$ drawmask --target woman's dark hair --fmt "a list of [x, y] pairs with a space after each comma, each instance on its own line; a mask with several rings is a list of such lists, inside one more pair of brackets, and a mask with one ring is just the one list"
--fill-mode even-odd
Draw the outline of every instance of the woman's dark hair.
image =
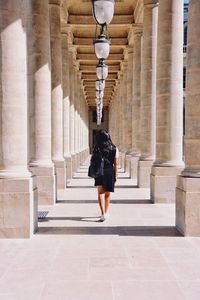
[[116, 147], [112, 142], [110, 135], [106, 130], [101, 130], [96, 134], [95, 138], [95, 142], [94, 153], [99, 151], [101, 152], [103, 156], [107, 157], [113, 149], [116, 149]]

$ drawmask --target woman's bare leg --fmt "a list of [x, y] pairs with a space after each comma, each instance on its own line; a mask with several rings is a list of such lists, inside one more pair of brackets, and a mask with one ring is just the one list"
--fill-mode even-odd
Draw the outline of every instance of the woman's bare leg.
[[103, 186], [97, 186], [98, 196], [98, 200], [100, 208], [102, 214], [104, 214], [103, 204], [104, 200], [104, 196], [105, 192], [104, 191]]
[[109, 208], [110, 202], [110, 192], [105, 192], [105, 213], [107, 213]]

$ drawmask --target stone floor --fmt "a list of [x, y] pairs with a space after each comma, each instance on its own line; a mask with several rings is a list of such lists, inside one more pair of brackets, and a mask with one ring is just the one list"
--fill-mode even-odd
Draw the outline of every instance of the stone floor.
[[127, 178], [127, 174], [120, 171], [116, 191], [112, 196], [112, 201], [110, 209], [111, 217], [103, 223], [98, 222], [99, 213], [93, 181], [86, 176], [87, 165], [83, 165], [76, 174], [70, 186], [66, 191], [59, 191], [58, 196], [59, 202], [53, 207], [44, 206], [39, 208], [39, 215], [44, 217], [40, 219], [38, 233], [30, 240], [0, 240], [0, 300], [13, 300], [120, 300], [200, 300], [200, 238], [183, 238], [175, 229], [175, 207], [171, 204], [151, 204], [149, 200], [149, 190], [137, 188], [132, 180]]

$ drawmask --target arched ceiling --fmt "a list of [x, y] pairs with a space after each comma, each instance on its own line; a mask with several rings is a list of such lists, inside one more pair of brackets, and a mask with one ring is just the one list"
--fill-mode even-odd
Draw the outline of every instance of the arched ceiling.
[[[94, 52], [93, 41], [95, 37], [96, 28], [96, 24], [92, 16], [92, 5], [91, 0], [62, 0], [62, 30], [67, 31], [70, 37], [70, 43], [73, 50], [77, 68], [78, 68], [86, 99], [89, 106], [95, 106], [95, 94], [96, 66], [98, 62]], [[115, 0], [115, 15], [110, 25], [109, 23], [107, 34], [111, 41], [110, 54], [106, 62], [109, 68], [109, 74], [106, 82], [106, 86], [104, 94], [104, 106], [109, 106], [111, 100], [114, 94], [117, 82], [119, 82], [119, 75], [122, 68], [123, 61], [126, 59], [126, 53], [132, 42], [132, 32], [139, 27], [141, 27], [142, 17], [142, 8], [143, 0]]]

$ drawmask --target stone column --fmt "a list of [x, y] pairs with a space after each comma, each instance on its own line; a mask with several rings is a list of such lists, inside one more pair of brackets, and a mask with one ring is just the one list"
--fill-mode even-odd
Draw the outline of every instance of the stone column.
[[133, 85], [133, 47], [129, 47], [128, 50], [127, 72], [127, 80], [125, 84], [126, 84], [127, 91], [126, 95], [127, 99], [125, 100], [126, 104], [126, 135], [127, 133], [126, 140], [126, 151], [130, 154], [132, 151], [132, 105]]
[[75, 156], [75, 167], [74, 171], [76, 172], [78, 168], [79, 160], [78, 140], [78, 111], [79, 93], [79, 84], [78, 80], [79, 78], [78, 71], [76, 68], [75, 73], [74, 80], [75, 90], [74, 107], [75, 110], [74, 115], [74, 138]]
[[69, 53], [70, 61], [70, 151], [72, 159], [72, 173], [74, 172], [75, 154], [75, 145], [74, 141], [75, 137], [74, 124], [74, 116], [75, 112], [74, 103], [74, 95], [75, 91], [74, 80], [74, 62], [73, 64], [74, 56], [73, 51], [71, 48]]
[[64, 189], [66, 186], [66, 169], [65, 160], [63, 154], [64, 150], [63, 143], [63, 101], [62, 78], [62, 60], [61, 43], [60, 20], [60, 1], [55, 1], [51, 0], [50, 3], [50, 29], [51, 51], [51, 59], [52, 91], [52, 156], [54, 163], [56, 167], [57, 181], [57, 189]]
[[200, 121], [200, 108], [199, 104], [200, 90], [200, 31], [199, 23], [200, 13], [200, 2], [196, 0], [191, 0], [189, 6], [188, 33], [187, 58], [187, 80], [186, 89], [185, 112], [185, 137], [184, 141], [185, 149], [185, 160], [186, 166], [180, 177], [178, 176], [176, 192], [176, 226], [179, 231], [186, 236], [200, 236], [200, 168], [200, 133], [199, 129]]
[[79, 140], [80, 138], [80, 142], [81, 158], [81, 164], [82, 164], [84, 160], [84, 156], [83, 141], [83, 102], [84, 104], [83, 100], [84, 102], [83, 95], [83, 87], [81, 84], [81, 88], [80, 103], [80, 130], [79, 134], [80, 134]]
[[73, 171], [75, 172], [77, 171], [78, 163], [78, 157], [77, 140], [77, 117], [78, 113], [77, 112], [78, 94], [78, 90], [77, 75], [77, 67], [75, 64], [74, 69], [74, 120], [73, 124], [74, 128], [74, 158], [73, 163], [74, 161], [73, 167]]
[[121, 153], [123, 149], [123, 138], [122, 140], [123, 134], [123, 95], [122, 91], [123, 81], [123, 75], [121, 72], [120, 76], [119, 91], [119, 115], [120, 129], [119, 134], [120, 140], [120, 142], [119, 149]]
[[122, 149], [125, 154], [127, 151], [127, 142], [126, 144], [127, 136], [127, 121], [126, 117], [127, 109], [127, 73], [128, 63], [129, 62], [125, 61], [123, 63], [123, 72], [122, 89], [122, 116], [123, 130], [122, 141], [123, 149]]
[[124, 121], [125, 123], [124, 116], [124, 105], [123, 88], [123, 80], [124, 74], [123, 76], [123, 71], [121, 71], [120, 78], [120, 89], [119, 93], [120, 103], [119, 117], [120, 123], [120, 130], [119, 134], [120, 138], [120, 149], [119, 147], [120, 153], [120, 165], [123, 171], [125, 169], [125, 165], [124, 160], [125, 162], [124, 142], [124, 138], [123, 140], [124, 132]]
[[78, 91], [77, 96], [77, 125], [76, 123], [77, 129], [77, 168], [79, 168], [81, 160], [81, 156], [80, 143], [80, 106], [81, 90], [81, 81], [79, 71], [77, 74], [77, 93]]
[[63, 91], [64, 111], [64, 156], [66, 164], [66, 179], [68, 183], [71, 180], [72, 176], [72, 160], [70, 150], [70, 83], [69, 64], [70, 66], [69, 57], [68, 37], [68, 33], [63, 32], [62, 35], [62, 81]]
[[125, 130], [124, 141], [126, 154], [125, 163], [126, 172], [127, 172], [130, 177], [131, 175], [131, 168], [132, 148], [132, 103], [133, 85], [132, 87], [133, 79], [133, 49], [134, 48], [131, 47], [127, 48], [127, 63], [125, 63], [125, 67], [124, 72], [125, 72], [124, 83], [124, 87], [125, 91], [124, 96], [124, 101], [125, 109], [124, 111], [125, 115], [123, 116], [124, 120]]
[[125, 171], [125, 158], [126, 154], [125, 137], [125, 118], [124, 120], [125, 114], [125, 106], [124, 89], [125, 74], [124, 71], [124, 65], [122, 65], [121, 68], [122, 68], [122, 72], [120, 75], [120, 96], [121, 108], [120, 112], [121, 126], [121, 130], [120, 134], [121, 138], [120, 158], [120, 163], [123, 170]]
[[158, 15], [158, 5], [155, 0], [151, 2], [153, 3], [144, 5], [143, 33], [142, 57], [141, 76], [141, 122], [140, 133], [141, 135], [140, 140], [141, 156], [139, 161], [138, 178], [138, 183], [139, 187], [150, 187], [150, 178], [151, 168], [155, 158], [156, 132], [156, 73], [157, 61], [156, 63], [157, 55], [157, 37]]
[[34, 121], [33, 119], [34, 126], [33, 130], [34, 138], [34, 153], [30, 163], [31, 170], [37, 177], [38, 199], [39, 204], [54, 204], [56, 199], [56, 193], [55, 170], [54, 165], [51, 159], [51, 81], [51, 70], [50, 47], [49, 20], [49, 13], [48, 0], [42, 1], [38, 0], [33, 1], [32, 27], [34, 31], [32, 52], [32, 57], [33, 65], [32, 69], [33, 75], [33, 101]]
[[141, 75], [141, 43], [142, 33], [141, 29], [138, 29], [133, 32], [133, 60], [132, 75], [133, 73], [132, 82], [132, 137], [131, 135], [132, 141], [132, 147], [131, 168], [131, 177], [135, 179], [137, 179], [138, 169], [138, 162], [140, 154], [140, 149], [138, 141], [140, 132], [140, 109], [141, 101], [140, 97]]
[[114, 110], [113, 108], [113, 113], [114, 129], [114, 136], [113, 140], [115, 145], [119, 148], [119, 133], [120, 129], [119, 128], [120, 120], [119, 116], [120, 106], [119, 108], [120, 102], [120, 88], [119, 84], [117, 84], [115, 92], [115, 96], [113, 102]]
[[31, 1], [25, 0], [8, 1], [0, 1], [0, 68], [1, 72], [0, 83], [0, 175], [0, 238], [29, 238], [37, 228], [37, 196], [36, 177], [32, 175], [28, 169], [28, 80], [27, 59], [28, 55], [27, 50], [28, 23], [31, 17]]
[[182, 158], [183, 118], [183, 31], [183, 0], [166, 0], [159, 3], [158, 32], [158, 44], [157, 67], [157, 92], [156, 115], [156, 160], [153, 166], [151, 176], [151, 197], [154, 202], [175, 202], [175, 197], [176, 177], [181, 171], [184, 165]]

